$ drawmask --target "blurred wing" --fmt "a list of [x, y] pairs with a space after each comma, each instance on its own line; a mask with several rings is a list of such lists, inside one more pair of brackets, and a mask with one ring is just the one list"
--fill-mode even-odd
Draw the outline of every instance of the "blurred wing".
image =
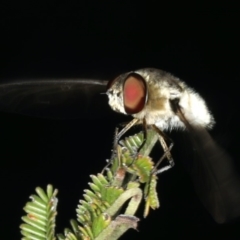
[[0, 83], [0, 111], [4, 111], [39, 117], [54, 118], [64, 119], [69, 118], [88, 118], [93, 116], [96, 118], [104, 116], [110, 113], [111, 111], [107, 103], [107, 96], [99, 93], [105, 93], [107, 83], [106, 81], [87, 79], [55, 79], [37, 80], [29, 80], [9, 81], [4, 83]]
[[233, 220], [240, 216], [240, 176], [236, 169], [234, 162], [230, 156], [220, 147], [216, 144], [209, 134], [204, 128], [191, 126], [181, 112], [181, 119], [185, 122], [194, 151], [194, 157], [191, 161], [187, 163], [191, 177], [192, 178], [196, 193], [205, 207], [217, 223], [224, 223]]

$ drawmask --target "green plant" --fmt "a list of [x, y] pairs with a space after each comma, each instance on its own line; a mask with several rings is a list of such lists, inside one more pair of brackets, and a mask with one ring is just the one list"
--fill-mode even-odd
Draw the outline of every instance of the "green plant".
[[117, 153], [113, 160], [106, 166], [102, 172], [96, 175], [91, 175], [92, 182], [89, 185], [90, 189], [84, 190], [83, 199], [77, 207], [77, 219], [70, 221], [72, 229], [65, 229], [63, 234], [55, 234], [55, 220], [57, 213], [57, 190], [48, 184], [46, 191], [38, 187], [36, 189], [36, 194], [31, 196], [32, 201], [27, 203], [24, 209], [27, 215], [22, 217], [23, 223], [20, 227], [23, 240], [53, 240], [57, 239], [62, 240], [101, 240], [105, 239], [110, 240], [117, 239], [130, 228], [136, 229], [139, 220], [135, 215], [140, 203], [144, 199], [145, 203], [144, 218], [148, 215], [150, 209], [155, 209], [159, 207], [159, 203], [158, 196], [156, 191], [157, 177], [153, 170], [155, 165], [149, 156], [151, 151], [158, 139], [157, 133], [150, 129], [148, 132], [146, 142], [136, 160], [134, 157], [134, 149], [138, 148], [143, 142], [143, 133], [141, 133], [125, 138], [117, 148]]

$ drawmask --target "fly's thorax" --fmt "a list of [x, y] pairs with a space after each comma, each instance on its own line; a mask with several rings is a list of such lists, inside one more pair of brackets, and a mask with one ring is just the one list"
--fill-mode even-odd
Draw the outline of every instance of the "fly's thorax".
[[166, 89], [166, 88], [170, 90], [177, 89], [175, 90], [181, 91], [182, 89], [181, 85], [182, 81], [178, 78], [169, 73], [159, 69], [151, 68], [144, 68], [146, 69], [141, 69], [134, 72], [142, 76], [146, 82], [152, 84], [156, 84], [157, 87], [162, 87], [160, 88]]
[[142, 119], [144, 118], [148, 126], [149, 125], [154, 125], [158, 126], [162, 130], [167, 130], [177, 128], [184, 128], [184, 124], [180, 120], [173, 110], [171, 104], [171, 100], [181, 97], [181, 92], [179, 88], [173, 87], [168, 87], [161, 82], [160, 83], [155, 81], [148, 81], [148, 100], [143, 110], [138, 113], [133, 115], [135, 118]]
[[[135, 71], [144, 76], [148, 84], [148, 101], [144, 110], [146, 119], [149, 124], [155, 124], [159, 126], [163, 129], [185, 129], [185, 125], [183, 123], [175, 113], [171, 106], [171, 102], [176, 100], [187, 121], [192, 125], [204, 127], [210, 129], [215, 124], [214, 119], [209, 110], [205, 102], [201, 96], [192, 89], [187, 86], [185, 82], [168, 73], [161, 70], [155, 69], [142, 69], [137, 71]], [[141, 112], [141, 117], [143, 114]]]
[[156, 74], [152, 73], [147, 79], [148, 94], [148, 98], [144, 109], [142, 110], [146, 112], [146, 117], [148, 117], [147, 115], [153, 114], [159, 117], [170, 117], [175, 114], [174, 113], [171, 106], [170, 101], [175, 99], [179, 99], [181, 97], [183, 90], [181, 86], [179, 85], [177, 81], [176, 81], [169, 83], [169, 79], [161, 78], [156, 79], [156, 77], [160, 77]]

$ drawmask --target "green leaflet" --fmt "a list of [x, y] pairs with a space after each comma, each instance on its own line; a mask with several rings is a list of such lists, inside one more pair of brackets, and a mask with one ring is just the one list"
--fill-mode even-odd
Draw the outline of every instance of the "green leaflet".
[[150, 178], [148, 184], [146, 184], [144, 189], [145, 203], [146, 201], [144, 212], [144, 217], [148, 217], [147, 216], [149, 213], [149, 208], [152, 208], [154, 210], [160, 207], [160, 205], [158, 197], [156, 190], [157, 180], [157, 176], [153, 174]]
[[24, 209], [27, 214], [26, 216], [22, 217], [24, 223], [20, 225], [22, 235], [25, 237], [25, 240], [43, 240], [41, 239], [55, 240], [54, 232], [55, 228], [55, 218], [57, 214], [56, 210], [57, 200], [56, 196], [57, 194], [57, 190], [53, 190], [53, 186], [49, 185], [48, 184], [46, 194], [43, 189], [39, 188], [35, 188], [38, 195], [31, 195], [32, 202], [28, 202], [24, 208]]

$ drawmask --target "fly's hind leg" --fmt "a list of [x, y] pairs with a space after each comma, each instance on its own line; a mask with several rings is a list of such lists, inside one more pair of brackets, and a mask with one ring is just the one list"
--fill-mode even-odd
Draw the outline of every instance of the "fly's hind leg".
[[[155, 165], [154, 169], [151, 171], [155, 174], [159, 174], [170, 169], [171, 168], [175, 165], [174, 161], [171, 154], [171, 150], [174, 144], [172, 140], [157, 127], [158, 126], [153, 125], [154, 130], [159, 134], [159, 140], [162, 147], [164, 151], [164, 153], [163, 155]], [[162, 162], [166, 157], [168, 161], [168, 165], [159, 169], [157, 169], [158, 167]], [[170, 143], [170, 145], [168, 146], [165, 140], [165, 139], [169, 141]]]

